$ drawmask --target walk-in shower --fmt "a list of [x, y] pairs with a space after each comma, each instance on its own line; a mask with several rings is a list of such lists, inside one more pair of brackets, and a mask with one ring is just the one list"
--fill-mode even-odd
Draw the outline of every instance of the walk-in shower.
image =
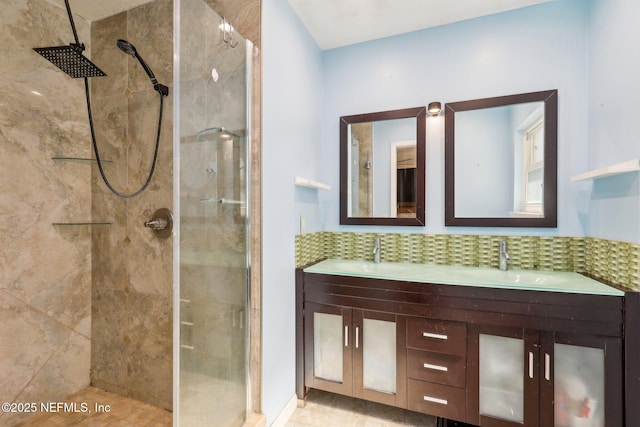
[[[14, 0], [0, 8], [0, 46], [5, 46], [0, 64], [0, 232], [0, 340], [12, 344], [0, 347], [0, 402], [62, 402], [74, 396], [99, 396], [103, 408], [115, 392], [120, 399], [109, 409], [116, 417], [130, 401], [152, 405], [175, 426], [238, 427], [260, 406], [250, 391], [248, 354], [251, 325], [248, 287], [250, 278], [250, 206], [251, 78], [256, 49], [213, 9], [212, 0]], [[152, 214], [164, 207], [173, 209], [173, 235], [161, 240], [144, 226], [163, 222]], [[104, 172], [115, 188], [130, 197], [147, 178], [152, 155], [156, 166], [150, 185], [137, 197], [117, 198], [102, 182]], [[30, 414], [0, 413], [0, 425], [16, 426]], [[231, 16], [243, 15], [238, 2], [231, 1], [226, 7]], [[33, 425], [50, 425], [38, 418]]]

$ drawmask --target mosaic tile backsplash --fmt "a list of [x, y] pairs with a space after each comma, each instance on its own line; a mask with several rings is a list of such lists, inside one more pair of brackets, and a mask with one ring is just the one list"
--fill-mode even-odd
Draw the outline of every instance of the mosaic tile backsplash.
[[510, 268], [581, 272], [629, 290], [640, 290], [640, 245], [631, 243], [584, 237], [506, 236], [439, 234], [362, 233], [348, 232], [318, 232], [296, 236], [296, 266], [300, 267], [324, 258], [353, 259], [365, 260], [372, 258], [373, 238], [381, 237], [382, 262], [402, 262], [473, 266], [498, 268], [498, 241], [507, 239], [510, 258]]

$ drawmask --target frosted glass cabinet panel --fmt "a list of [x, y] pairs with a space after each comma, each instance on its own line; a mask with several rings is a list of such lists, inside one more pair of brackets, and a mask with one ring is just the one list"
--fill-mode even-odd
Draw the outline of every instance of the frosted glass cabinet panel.
[[524, 343], [522, 339], [504, 337], [484, 334], [479, 334], [479, 406], [480, 414], [511, 421], [524, 423], [524, 416]]
[[396, 393], [396, 373], [397, 369], [396, 360], [396, 323], [394, 322], [363, 318], [363, 335], [362, 339], [363, 351], [363, 384], [364, 388], [387, 393]]
[[343, 319], [340, 315], [315, 312], [313, 321], [314, 329], [314, 373], [315, 377], [331, 381], [342, 382], [343, 376]]
[[554, 348], [554, 423], [555, 427], [605, 427], [605, 413], [604, 409], [605, 395], [605, 349], [569, 345], [555, 343]]

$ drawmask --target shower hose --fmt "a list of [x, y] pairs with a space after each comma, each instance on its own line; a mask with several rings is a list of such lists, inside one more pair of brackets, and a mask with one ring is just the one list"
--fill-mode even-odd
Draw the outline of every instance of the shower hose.
[[153, 160], [147, 177], [144, 183], [137, 191], [130, 193], [124, 193], [117, 190], [109, 181], [104, 171], [97, 144], [93, 121], [89, 85], [88, 78], [85, 76], [84, 81], [86, 98], [92, 143], [99, 172], [103, 181], [107, 187], [112, 193], [121, 198], [132, 198], [143, 192], [149, 185], [153, 176], [156, 166], [159, 148], [163, 111], [163, 95], [159, 90], [158, 92], [160, 97], [158, 122]]

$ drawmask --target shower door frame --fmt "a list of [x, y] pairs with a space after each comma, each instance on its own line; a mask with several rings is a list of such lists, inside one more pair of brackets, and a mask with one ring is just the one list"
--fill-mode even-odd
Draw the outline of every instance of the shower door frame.
[[[254, 60], [253, 56], [254, 46], [250, 40], [245, 39], [245, 69], [246, 83], [245, 88], [246, 110], [245, 163], [245, 264], [246, 270], [244, 312], [244, 330], [245, 352], [244, 356], [245, 370], [245, 420], [243, 425], [247, 425], [247, 420], [255, 413], [260, 413], [260, 396], [253, 396], [252, 390], [259, 386], [261, 373], [252, 371], [250, 360], [255, 357], [259, 358], [259, 352], [251, 338], [256, 316], [252, 315], [252, 289], [261, 289], [254, 282], [252, 274], [252, 255], [260, 255], [260, 250], [256, 251], [252, 243], [254, 234], [252, 227], [253, 210], [252, 201], [254, 195], [252, 179], [252, 152], [255, 121], [252, 112], [253, 98]], [[173, 17], [174, 21], [173, 48], [174, 55], [173, 66], [173, 189], [173, 209], [176, 220], [174, 225], [173, 244], [173, 426], [180, 427], [180, 371], [181, 359], [180, 355], [181, 343], [180, 339], [181, 323], [180, 313], [181, 291], [180, 273], [181, 253], [180, 249], [181, 231], [180, 223], [181, 207], [180, 175], [181, 169], [180, 142], [180, 99], [178, 95], [180, 90], [180, 38], [181, 23], [180, 16], [181, 0], [173, 0]], [[261, 295], [256, 295], [258, 302]], [[255, 377], [258, 381], [251, 381]], [[212, 8], [216, 14], [220, 14]]]

